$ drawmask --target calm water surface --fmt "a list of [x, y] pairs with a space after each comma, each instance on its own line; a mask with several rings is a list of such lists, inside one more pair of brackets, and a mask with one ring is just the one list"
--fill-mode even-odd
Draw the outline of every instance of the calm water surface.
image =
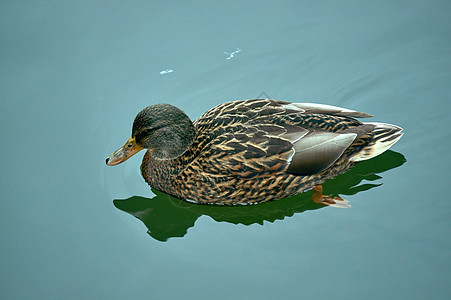
[[[449, 21], [451, 6], [448, 1], [307, 1], [158, 2], [77, 2], [46, 1], [32, 2], [2, 1], [0, 5], [1, 61], [0, 73], [1, 175], [1, 208], [0, 295], [2, 299], [181, 299], [261, 299], [331, 299], [449, 299], [451, 295], [451, 200], [448, 191], [451, 175], [450, 167], [451, 25]], [[142, 154], [117, 167], [106, 167], [104, 158], [128, 139], [135, 114], [145, 106], [165, 102], [181, 107], [193, 120], [218, 103], [261, 96], [290, 101], [326, 103], [371, 113], [376, 121], [392, 123], [403, 127], [406, 135], [388, 152], [325, 184], [326, 192], [338, 194], [352, 203], [352, 209], [321, 208], [310, 203], [310, 193], [253, 207], [223, 208], [193, 206], [152, 190], [143, 182], [138, 170]]]

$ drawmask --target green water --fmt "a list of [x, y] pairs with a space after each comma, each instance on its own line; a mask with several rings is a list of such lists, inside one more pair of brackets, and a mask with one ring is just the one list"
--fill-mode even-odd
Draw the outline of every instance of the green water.
[[[0, 3], [0, 54], [1, 202], [0, 298], [5, 299], [326, 299], [449, 299], [451, 295], [451, 199], [447, 192], [451, 176], [450, 165], [451, 25], [449, 18], [451, 6], [447, 1], [324, 1], [308, 2], [296, 1], [162, 2], [4, 1]], [[347, 173], [326, 182], [324, 191], [350, 200], [351, 209], [323, 207], [311, 202], [311, 192], [269, 203], [248, 207], [195, 206], [150, 189], [139, 175], [141, 154], [116, 167], [106, 167], [104, 158], [129, 138], [134, 115], [145, 106], [163, 102], [178, 106], [194, 119], [215, 105], [231, 100], [254, 98], [261, 96], [289, 101], [325, 103], [374, 114], [374, 120], [403, 126], [405, 134], [391, 150], [372, 160], [361, 163]]]

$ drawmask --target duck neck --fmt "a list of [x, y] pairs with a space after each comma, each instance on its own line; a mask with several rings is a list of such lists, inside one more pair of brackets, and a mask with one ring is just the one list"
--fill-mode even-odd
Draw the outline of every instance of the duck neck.
[[186, 159], [185, 155], [183, 155], [173, 159], [162, 159], [155, 157], [154, 151], [148, 150], [144, 156], [141, 166], [141, 172], [142, 176], [149, 185], [159, 190], [175, 196], [177, 196], [178, 190], [175, 184], [174, 180], [185, 168], [184, 162]]

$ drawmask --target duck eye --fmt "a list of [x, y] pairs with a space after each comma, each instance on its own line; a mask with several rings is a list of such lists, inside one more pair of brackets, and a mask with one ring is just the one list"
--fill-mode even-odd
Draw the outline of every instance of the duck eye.
[[128, 148], [132, 148], [132, 144], [130, 142], [127, 146]]

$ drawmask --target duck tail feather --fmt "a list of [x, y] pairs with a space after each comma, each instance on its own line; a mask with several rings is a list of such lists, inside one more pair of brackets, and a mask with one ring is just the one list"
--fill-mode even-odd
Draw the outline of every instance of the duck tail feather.
[[395, 125], [384, 123], [380, 123], [372, 122], [370, 123], [363, 123], [374, 125], [374, 129], [371, 131], [373, 135], [373, 141], [367, 146], [350, 158], [350, 160], [355, 161], [361, 161], [369, 159], [374, 157], [384, 152], [390, 148], [394, 144], [403, 136], [403, 129], [400, 127]]

